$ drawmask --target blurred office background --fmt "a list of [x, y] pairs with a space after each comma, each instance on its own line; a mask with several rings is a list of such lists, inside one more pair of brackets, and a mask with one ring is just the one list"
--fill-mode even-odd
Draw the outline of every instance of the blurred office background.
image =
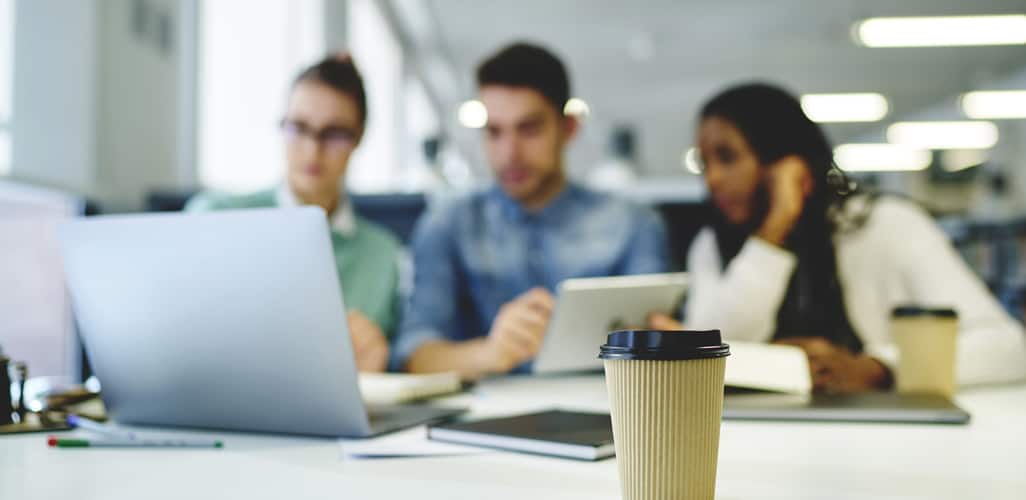
[[[835, 0], [656, 0], [637, 2], [611, 0], [0, 0], [0, 179], [78, 194], [103, 213], [175, 209], [184, 197], [200, 188], [244, 192], [277, 184], [284, 170], [283, 144], [277, 128], [290, 82], [298, 70], [334, 50], [352, 51], [369, 91], [370, 128], [354, 159], [348, 180], [351, 192], [364, 196], [369, 210], [403, 204], [407, 220], [417, 214], [424, 194], [466, 189], [489, 181], [480, 145], [481, 108], [474, 99], [473, 69], [482, 58], [513, 39], [528, 39], [549, 45], [570, 67], [575, 100], [569, 110], [585, 119], [583, 132], [569, 152], [568, 165], [574, 178], [658, 206], [670, 218], [679, 264], [692, 231], [701, 223], [702, 181], [688, 160], [699, 104], [726, 85], [757, 79], [780, 83], [803, 97], [807, 112], [827, 128], [842, 166], [862, 185], [914, 198], [938, 216], [970, 263], [1017, 316], [1021, 317], [1026, 231], [1026, 0]], [[880, 17], [1004, 15], [947, 26], [890, 26]], [[943, 122], [945, 128], [920, 130], [903, 122]]]

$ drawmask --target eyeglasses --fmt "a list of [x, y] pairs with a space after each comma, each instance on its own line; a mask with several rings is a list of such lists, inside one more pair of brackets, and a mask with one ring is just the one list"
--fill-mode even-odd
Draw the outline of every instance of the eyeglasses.
[[307, 124], [300, 121], [286, 119], [281, 122], [280, 126], [286, 139], [289, 143], [295, 143], [303, 138], [307, 138], [331, 152], [339, 152], [351, 149], [355, 146], [358, 138], [358, 133], [350, 128], [335, 126], [329, 126], [319, 130], [315, 130]]

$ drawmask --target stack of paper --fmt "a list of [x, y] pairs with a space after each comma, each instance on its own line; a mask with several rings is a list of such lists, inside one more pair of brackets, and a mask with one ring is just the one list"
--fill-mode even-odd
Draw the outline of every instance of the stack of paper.
[[424, 426], [414, 428], [370, 439], [345, 439], [340, 441], [343, 459], [350, 460], [396, 458], [408, 458], [437, 456], [453, 456], [488, 453], [489, 450], [473, 447], [445, 443], [429, 440]]
[[460, 379], [457, 373], [453, 372], [421, 375], [386, 373], [361, 373], [359, 377], [359, 385], [364, 401], [369, 405], [383, 405], [396, 404], [459, 392], [462, 388]]
[[726, 361], [725, 386], [796, 394], [810, 394], [812, 389], [812, 381], [807, 357], [801, 347], [733, 341], [728, 341], [730, 348], [730, 355]]

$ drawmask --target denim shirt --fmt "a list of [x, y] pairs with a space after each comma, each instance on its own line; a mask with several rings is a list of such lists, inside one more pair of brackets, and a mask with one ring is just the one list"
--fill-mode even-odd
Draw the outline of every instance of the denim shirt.
[[[661, 219], [651, 209], [570, 185], [543, 209], [535, 213], [526, 211], [497, 187], [475, 193], [432, 207], [417, 224], [412, 243], [415, 272], [413, 292], [406, 306], [393, 350], [392, 369], [402, 369], [412, 354], [427, 340], [463, 341], [486, 335], [501, 306], [534, 287], [544, 287], [555, 293], [558, 283], [569, 278], [608, 276], [665, 272], [668, 266], [666, 235]], [[530, 363], [524, 363], [515, 372], [530, 372]]]

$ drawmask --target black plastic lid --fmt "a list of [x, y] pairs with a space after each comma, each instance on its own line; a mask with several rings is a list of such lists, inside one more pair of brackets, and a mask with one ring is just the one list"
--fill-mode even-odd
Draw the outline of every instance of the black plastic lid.
[[720, 330], [697, 331], [620, 330], [609, 334], [605, 345], [601, 346], [599, 358], [611, 360], [686, 360], [724, 357], [729, 356], [729, 346], [722, 343]]
[[917, 306], [900, 306], [893, 309], [892, 314], [892, 318], [900, 318], [923, 317], [925, 316], [951, 319], [958, 317], [957, 312], [950, 308], [929, 308]]

